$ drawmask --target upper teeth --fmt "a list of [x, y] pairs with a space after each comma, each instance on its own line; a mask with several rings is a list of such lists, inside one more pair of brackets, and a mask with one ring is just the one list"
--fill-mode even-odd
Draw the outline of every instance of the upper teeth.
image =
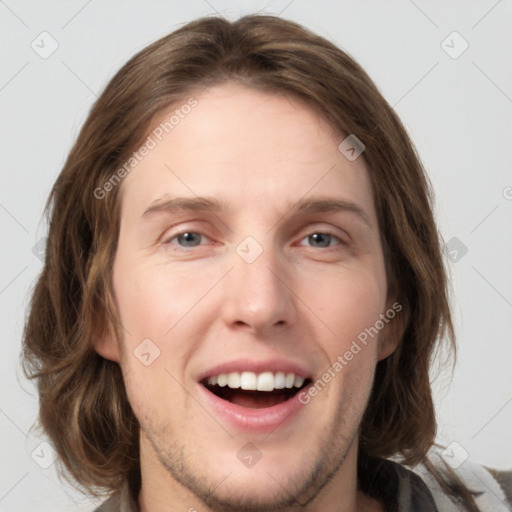
[[207, 380], [208, 385], [217, 385], [223, 387], [227, 385], [229, 388], [236, 389], [264, 391], [272, 391], [286, 388], [290, 389], [294, 387], [300, 388], [304, 382], [304, 378], [293, 373], [285, 373], [280, 371], [275, 373], [271, 372], [265, 372], [258, 375], [252, 372], [235, 372], [227, 374], [223, 373], [216, 376], [210, 376]]

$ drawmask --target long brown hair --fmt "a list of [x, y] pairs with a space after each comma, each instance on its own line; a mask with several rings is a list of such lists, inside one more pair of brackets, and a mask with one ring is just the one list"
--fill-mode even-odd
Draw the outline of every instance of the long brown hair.
[[73, 479], [90, 491], [119, 489], [123, 480], [137, 481], [139, 473], [138, 424], [128, 402], [119, 365], [101, 358], [93, 349], [92, 340], [99, 327], [120, 333], [112, 298], [111, 273], [119, 229], [119, 186], [109, 187], [108, 193], [97, 194], [98, 188], [111, 179], [147, 136], [152, 121], [163, 109], [186, 99], [194, 90], [230, 80], [271, 93], [293, 95], [321, 114], [341, 135], [355, 134], [365, 145], [364, 156], [370, 171], [387, 269], [390, 295], [402, 304], [400, 342], [394, 354], [378, 363], [373, 391], [360, 430], [360, 453], [377, 458], [400, 454], [405, 464], [414, 465], [423, 461], [435, 438], [436, 425], [429, 378], [432, 355], [440, 338], [455, 346], [447, 294], [447, 283], [438, 233], [432, 214], [432, 199], [428, 180], [403, 125], [362, 68], [338, 47], [295, 23], [271, 16], [251, 15], [232, 22], [214, 16], [195, 20], [145, 48], [119, 70], [93, 107], [52, 190], [47, 205], [49, 231], [45, 264], [34, 291], [24, 333], [24, 362], [27, 374], [37, 380], [40, 399], [40, 421]]

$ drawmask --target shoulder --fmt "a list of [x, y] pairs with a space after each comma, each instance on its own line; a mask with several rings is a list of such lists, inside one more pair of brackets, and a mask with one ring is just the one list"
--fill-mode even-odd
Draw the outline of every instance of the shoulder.
[[[453, 449], [447, 449], [443, 450], [434, 446], [428, 453], [428, 459], [435, 468], [444, 472], [447, 465], [469, 490], [473, 492], [477, 504], [482, 512], [512, 512], [512, 501], [511, 497], [512, 483], [512, 471], [500, 471], [489, 469], [475, 462], [453, 453]], [[422, 479], [429, 489], [439, 510], [450, 512], [458, 510], [457, 506], [450, 500], [430, 471], [423, 464], [414, 467], [408, 468]]]

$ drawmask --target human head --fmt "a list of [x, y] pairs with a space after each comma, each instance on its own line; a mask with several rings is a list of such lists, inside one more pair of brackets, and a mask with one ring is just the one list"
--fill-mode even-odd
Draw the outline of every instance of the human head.
[[128, 402], [119, 365], [96, 354], [93, 343], [100, 330], [121, 338], [124, 334], [115, 304], [112, 276], [119, 236], [123, 183], [109, 181], [140, 146], [169, 106], [183, 105], [191, 95], [230, 81], [265, 94], [288, 95], [306, 105], [341, 135], [355, 134], [366, 146], [362, 157], [369, 172], [386, 273], [388, 303], [398, 302], [402, 307], [393, 331], [397, 344], [395, 351], [377, 364], [373, 388], [360, 430], [360, 451], [373, 456], [402, 455], [408, 463], [419, 462], [432, 443], [436, 429], [428, 375], [432, 352], [439, 334], [451, 329], [438, 236], [432, 215], [427, 181], [404, 128], [363, 70], [346, 54], [323, 39], [290, 22], [267, 16], [249, 16], [232, 23], [214, 17], [192, 22], [142, 51], [119, 71], [93, 107], [50, 196], [50, 227], [45, 265], [35, 291], [25, 333], [25, 356], [31, 372], [39, 378], [42, 423], [70, 471], [81, 484], [116, 489], [122, 480], [138, 471], [139, 425]]

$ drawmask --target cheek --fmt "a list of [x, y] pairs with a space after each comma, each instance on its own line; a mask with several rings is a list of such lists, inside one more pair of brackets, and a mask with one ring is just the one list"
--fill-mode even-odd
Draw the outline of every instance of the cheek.
[[376, 366], [378, 359], [378, 333], [372, 330], [385, 309], [386, 290], [379, 279], [370, 274], [365, 275], [348, 273], [342, 277], [338, 275], [321, 293], [317, 290], [311, 298], [313, 303], [315, 298], [319, 306], [317, 314], [332, 331], [320, 338], [319, 348], [322, 353], [324, 370], [319, 379], [329, 383], [321, 393], [325, 394], [322, 400], [323, 413], [328, 417], [335, 417], [344, 422], [357, 422], [362, 415], [371, 391]]
[[[182, 384], [184, 380], [184, 370], [191, 346], [179, 342], [178, 335], [190, 339], [190, 331], [187, 327], [189, 318], [187, 314], [194, 302], [193, 284], [187, 283], [183, 277], [166, 275], [162, 269], [141, 265], [124, 266], [126, 262], [119, 260], [114, 273], [114, 288], [116, 292], [116, 302], [123, 327], [124, 338], [121, 344], [121, 366], [123, 370], [126, 389], [131, 406], [142, 425], [156, 427], [154, 420], [163, 411], [171, 411], [178, 406], [182, 412], [181, 418], [185, 421], [188, 413], [185, 408]], [[147, 397], [158, 397], [158, 400], [148, 400]]]
[[125, 257], [120, 257], [115, 263], [113, 279], [117, 307], [124, 329], [124, 337], [121, 347], [121, 365], [123, 369], [128, 394], [135, 410], [141, 412], [148, 407], [144, 400], [144, 396], [160, 396], [162, 401], [169, 401], [168, 406], [175, 405], [183, 393], [181, 386], [186, 380], [187, 363], [201, 341], [206, 338], [208, 329], [212, 322], [211, 312], [204, 307], [205, 301], [201, 301], [218, 278], [218, 270], [177, 271], [169, 265], [151, 265], [133, 261]]
[[157, 339], [165, 339], [170, 337], [170, 332], [187, 316], [192, 313], [198, 302], [211, 286], [207, 273], [190, 271], [185, 272], [178, 272], [165, 265], [130, 265], [126, 262], [120, 260], [114, 273], [114, 288], [116, 292], [116, 300], [123, 325], [127, 331], [139, 337], [153, 337]]
[[343, 273], [337, 282], [329, 291], [332, 297], [336, 297], [336, 301], [331, 301], [330, 310], [332, 328], [336, 333], [335, 339], [326, 347], [331, 365], [336, 362], [336, 369], [341, 377], [336, 377], [338, 383], [335, 387], [341, 395], [338, 403], [347, 404], [351, 403], [356, 416], [363, 411], [371, 390], [375, 369], [378, 359], [378, 342], [380, 330], [375, 328], [379, 321], [381, 314], [385, 312], [387, 291], [384, 264], [369, 266], [364, 270]]
[[[327, 337], [325, 348], [331, 361], [348, 350], [353, 340], [357, 340], [360, 335], [364, 340], [364, 333], [376, 323], [385, 309], [386, 299], [386, 281], [383, 272], [375, 267], [368, 267], [368, 270], [362, 269], [341, 268], [324, 276], [318, 286], [303, 286], [304, 301], [319, 318], [328, 326], [331, 335]], [[379, 336], [373, 336], [371, 340], [375, 339]], [[376, 349], [376, 342], [372, 344]]]
[[[310, 357], [321, 360], [322, 373], [317, 376], [316, 386], [322, 407], [322, 413], [327, 417], [336, 417], [341, 421], [359, 421], [371, 390], [378, 352], [378, 334], [370, 330], [376, 323], [385, 309], [386, 295], [386, 283], [384, 271], [377, 265], [360, 266], [356, 268], [347, 266], [335, 268], [321, 275], [315, 273], [316, 279], [304, 278], [297, 294], [315, 315], [314, 323], [317, 327], [314, 336], [318, 342], [311, 348]], [[313, 276], [304, 270], [302, 276]]]

